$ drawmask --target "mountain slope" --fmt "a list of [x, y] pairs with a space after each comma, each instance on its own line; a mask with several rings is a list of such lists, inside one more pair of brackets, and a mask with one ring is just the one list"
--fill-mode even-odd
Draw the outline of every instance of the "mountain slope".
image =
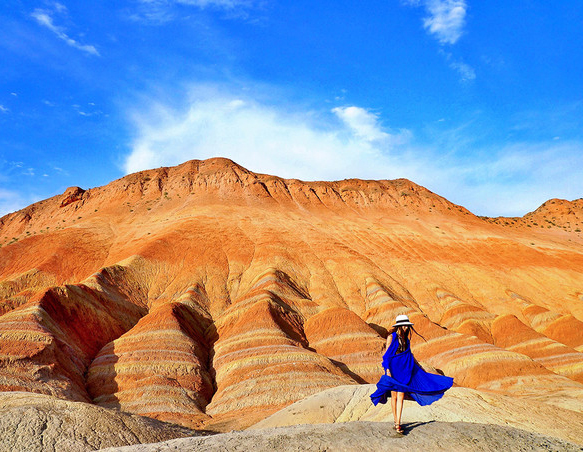
[[[582, 360], [583, 344], [583, 239], [580, 233], [558, 228], [509, 227], [482, 218], [407, 180], [371, 181], [306, 182], [253, 173], [226, 159], [213, 159], [135, 173], [102, 187], [86, 190], [73, 187], [62, 194], [0, 218], [0, 390], [24, 390], [103, 405], [196, 427], [203, 425], [246, 426], [299, 399], [329, 387], [375, 381], [381, 375], [380, 360], [385, 335], [397, 314], [408, 313], [427, 342], [415, 337], [413, 345], [417, 358], [455, 378], [458, 385], [544, 399], [549, 386], [557, 392], [544, 401], [568, 407], [583, 406]], [[540, 340], [546, 351], [542, 355], [527, 344]]]

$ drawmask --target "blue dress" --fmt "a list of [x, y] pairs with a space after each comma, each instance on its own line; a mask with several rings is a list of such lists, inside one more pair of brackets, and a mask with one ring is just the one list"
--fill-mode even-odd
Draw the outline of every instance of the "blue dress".
[[[431, 404], [442, 397], [445, 391], [453, 385], [453, 378], [426, 372], [416, 363], [408, 343], [405, 351], [397, 353], [399, 343], [396, 332], [392, 336], [391, 344], [384, 355], [382, 363], [385, 373], [378, 382], [376, 391], [370, 396], [373, 404], [386, 403], [392, 391], [403, 392], [422, 406]], [[391, 376], [386, 375], [386, 370], [390, 371]]]

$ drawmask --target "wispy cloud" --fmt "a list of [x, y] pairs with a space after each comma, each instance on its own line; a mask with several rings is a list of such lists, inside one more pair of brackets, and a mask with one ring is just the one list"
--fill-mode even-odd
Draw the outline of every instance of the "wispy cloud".
[[95, 110], [95, 103], [91, 102], [87, 104], [88, 108], [84, 108], [81, 106], [77, 104], [72, 105], [73, 109], [81, 116], [88, 117], [95, 116], [99, 116], [103, 114], [104, 113], [100, 110]]
[[332, 109], [332, 112], [336, 114], [344, 123], [347, 126], [351, 129], [355, 136], [366, 141], [376, 141], [386, 139], [390, 135], [381, 129], [377, 115], [366, 110], [366, 109], [354, 106], [349, 106], [345, 107], [337, 107]]
[[[453, 45], [460, 39], [464, 32], [467, 5], [466, 0], [404, 0], [406, 4], [413, 6], [423, 6], [427, 15], [423, 20], [423, 25], [427, 32], [435, 38], [442, 46], [447, 45]], [[467, 82], [476, 79], [476, 73], [473, 67], [459, 59], [455, 59], [450, 52], [440, 50], [449, 63], [450, 68], [458, 72], [462, 81]]]
[[583, 166], [583, 142], [578, 141], [560, 142], [549, 140], [536, 143], [524, 142], [512, 143], [502, 147], [482, 151], [489, 156], [483, 156], [479, 162], [475, 162], [471, 165], [457, 165], [452, 167], [459, 177], [451, 180], [452, 190], [463, 190], [463, 198], [478, 212], [488, 215], [518, 216], [533, 210], [545, 201], [552, 198], [576, 199], [582, 197], [583, 187], [580, 170]]
[[8, 213], [18, 210], [24, 206], [24, 201], [21, 195], [15, 191], [4, 189], [0, 187], [0, 217], [1, 217]]
[[64, 169], [54, 165], [50, 165], [52, 169], [61, 175], [68, 176], [69, 176], [69, 173], [65, 170]]
[[[0, 154], [0, 217], [11, 212], [21, 209], [30, 204], [55, 194], [54, 188], [47, 192], [46, 187], [50, 185], [50, 180], [53, 179], [59, 181], [56, 190], [62, 190], [63, 181], [70, 175], [67, 171], [50, 163], [37, 162], [33, 161], [26, 161], [4, 160]], [[39, 163], [38, 167], [35, 163]]]
[[[91, 55], [100, 56], [100, 54], [94, 45], [82, 44], [76, 40], [67, 35], [64, 28], [56, 25], [55, 24], [52, 16], [53, 12], [48, 10], [40, 9], [35, 9], [31, 15], [40, 25], [48, 29], [68, 45]], [[55, 12], [61, 12], [66, 11], [66, 7], [56, 2], [55, 7]]]
[[461, 81], [466, 82], [473, 81], [476, 77], [476, 73], [474, 69], [469, 65], [460, 59], [456, 59], [451, 53], [446, 51], [440, 50], [440, 52], [445, 58], [449, 63], [449, 67], [454, 70], [457, 71], [460, 76]]
[[176, 7], [192, 7], [203, 10], [208, 9], [220, 10], [229, 13], [230, 16], [247, 18], [249, 10], [260, 3], [258, 0], [138, 0], [139, 4], [137, 9], [130, 14], [130, 19], [159, 24], [166, 23], [179, 17], [179, 13]]
[[465, 63], [461, 61], [454, 61], [450, 63], [450, 67], [458, 72], [460, 76], [462, 81], [470, 81], [475, 79], [476, 75], [475, 71], [472, 67]]
[[59, 12], [67, 12], [68, 10], [66, 6], [58, 2], [55, 2], [54, 5], [54, 9]]
[[22, 176], [24, 172], [24, 163], [19, 161], [7, 161], [0, 157], [0, 218], [6, 214], [22, 208], [30, 202], [31, 198], [23, 193], [22, 187], [24, 185]]
[[462, 35], [466, 17], [467, 5], [465, 0], [415, 0], [413, 1], [408, 1], [409, 4], [416, 5], [422, 4], [427, 14], [423, 21], [423, 25], [427, 32], [432, 35], [442, 44], [454, 44], [459, 40]]
[[381, 127], [375, 115], [360, 107], [347, 106], [320, 113], [299, 109], [295, 112], [260, 101], [247, 95], [231, 94], [228, 87], [197, 87], [192, 89], [188, 103], [179, 108], [154, 101], [145, 109], [140, 106], [132, 117], [136, 133], [131, 152], [124, 160], [124, 169], [128, 173], [162, 165], [174, 165], [193, 158], [203, 159], [219, 155], [228, 157], [257, 171], [269, 172], [283, 176], [307, 179], [344, 178], [358, 174], [376, 178], [398, 177], [405, 170], [399, 165], [389, 167], [370, 165], [362, 162], [378, 161], [395, 150], [408, 137], [406, 132], [392, 133]]
[[470, 128], [450, 133], [442, 131], [449, 138], [435, 137], [433, 142], [420, 143], [411, 131], [403, 130], [395, 131], [381, 124], [378, 115], [365, 108], [351, 105], [318, 112], [281, 106], [264, 101], [267, 96], [244, 96], [221, 86], [194, 88], [184, 105], [178, 106], [151, 101], [144, 105], [137, 106], [131, 118], [135, 133], [130, 152], [123, 159], [123, 169], [129, 173], [149, 168], [179, 164], [190, 159], [204, 159], [216, 156], [228, 157], [254, 171], [307, 180], [335, 180], [347, 178], [380, 179], [408, 178], [479, 214], [490, 215], [522, 215], [552, 197], [581, 197], [583, 187], [578, 168], [583, 167], [583, 143], [575, 141], [567, 142], [550, 140], [543, 143], [514, 143], [499, 148], [477, 149], [468, 136], [476, 132]]
[[213, 7], [217, 7], [227, 9], [231, 9], [239, 7], [247, 7], [251, 6], [254, 2], [250, 0], [168, 0], [169, 2], [186, 5], [196, 6], [200, 8]]
[[8, 113], [10, 110], [6, 107], [1, 104], [0, 105], [0, 113]]
[[518, 112], [511, 116], [509, 124], [512, 131], [518, 133], [526, 133], [537, 136], [559, 136], [568, 138], [574, 136], [580, 136], [580, 131], [583, 130], [583, 100], [578, 100], [567, 103], [555, 102], [550, 109], [544, 109], [530, 110]]

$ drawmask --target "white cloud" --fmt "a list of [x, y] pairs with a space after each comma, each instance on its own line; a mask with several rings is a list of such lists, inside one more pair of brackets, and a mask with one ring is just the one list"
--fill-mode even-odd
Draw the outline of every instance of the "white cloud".
[[[423, 6], [427, 14], [423, 20], [423, 24], [428, 33], [436, 38], [441, 45], [450, 44], [455, 44], [460, 38], [464, 31], [465, 21], [467, 6], [466, 0], [404, 0], [406, 4], [414, 6]], [[440, 54], [441, 52], [449, 63], [450, 68], [458, 72], [462, 81], [467, 82], [476, 79], [476, 71], [469, 65], [461, 60], [455, 59], [450, 53], [440, 49]]]
[[445, 60], [449, 63], [449, 67], [454, 70], [457, 71], [460, 76], [461, 81], [466, 82], [473, 81], [476, 77], [476, 73], [473, 67], [469, 65], [460, 59], [456, 59], [451, 53], [440, 49], [439, 53], [444, 56]]
[[245, 7], [249, 6], [254, 2], [247, 0], [174, 0], [175, 3], [193, 6], [196, 6], [200, 8], [212, 7], [216, 7], [228, 9], [232, 9], [238, 7], [245, 6]]
[[320, 121], [314, 112], [306, 111], [295, 113], [248, 98], [232, 95], [217, 95], [221, 90], [194, 89], [196, 93], [184, 109], [178, 110], [159, 103], [152, 104], [149, 108], [133, 115], [133, 121], [137, 131], [131, 152], [124, 161], [124, 168], [127, 173], [159, 166], [178, 164], [190, 159], [202, 159], [218, 156], [228, 157], [255, 171], [273, 173], [281, 176], [308, 179], [334, 179], [351, 177], [357, 174], [372, 178], [396, 178], [403, 169], [400, 165], [387, 165], [387, 160], [396, 145], [407, 138], [406, 132], [393, 136], [380, 127], [374, 115], [358, 107], [344, 107], [333, 110], [342, 120], [339, 124], [330, 114], [325, 121]]
[[367, 141], [373, 141], [386, 139], [389, 135], [380, 128], [378, 121], [378, 116], [362, 108], [354, 106], [350, 106], [346, 107], [337, 107], [331, 110], [354, 132], [354, 135]]
[[10, 110], [6, 107], [1, 104], [0, 105], [0, 113], [8, 113]]
[[54, 165], [51, 165], [52, 169], [61, 174], [67, 176], [69, 176], [69, 173], [65, 170], [62, 168], [58, 167]]
[[176, 6], [188, 6], [197, 8], [202, 10], [211, 8], [224, 11], [235, 17], [247, 17], [246, 11], [254, 7], [258, 2], [258, 0], [139, 0], [138, 8], [130, 15], [130, 19], [154, 23], [166, 23], [176, 18], [179, 14]]
[[440, 189], [439, 193], [469, 207], [475, 212], [486, 215], [520, 216], [535, 209], [548, 199], [555, 198], [576, 199], [583, 196], [583, 179], [579, 168], [583, 168], [583, 142], [575, 141], [561, 143], [552, 140], [546, 142], [534, 143], [514, 143], [501, 148], [484, 151], [487, 156], [482, 156], [471, 162], [464, 164], [452, 162], [451, 172], [455, 175], [446, 186]]
[[89, 117], [96, 116], [100, 116], [104, 113], [100, 110], [96, 110], [94, 109], [95, 105], [96, 104], [91, 102], [86, 105], [90, 107], [88, 108], [82, 108], [82, 106], [78, 104], [73, 104], [72, 107], [80, 116]]
[[68, 10], [66, 6], [60, 3], [56, 2], [54, 4], [54, 9], [59, 12], [67, 12]]
[[462, 35], [464, 26], [467, 7], [465, 0], [425, 0], [424, 4], [426, 11], [429, 15], [423, 21], [424, 28], [431, 34], [435, 36], [441, 44], [453, 44], [457, 42]]
[[[98, 50], [92, 45], [85, 45], [80, 43], [74, 39], [70, 38], [65, 32], [63, 28], [55, 25], [52, 17], [50, 11], [39, 9], [35, 9], [31, 15], [38, 23], [51, 31], [60, 39], [70, 46], [92, 55], [100, 56]], [[59, 12], [63, 10], [56, 7]], [[55, 4], [61, 6], [60, 4]]]
[[155, 167], [176, 165], [191, 159], [203, 159], [220, 156], [229, 158], [253, 171], [306, 180], [337, 180], [346, 178], [383, 179], [407, 178], [481, 215], [521, 215], [535, 208], [551, 197], [579, 198], [583, 193], [583, 182], [579, 168], [583, 168], [583, 143], [550, 140], [544, 143], [517, 143], [498, 148], [477, 149], [472, 138], [477, 132], [470, 126], [443, 130], [434, 136], [429, 143], [419, 144], [408, 130], [396, 132], [381, 125], [378, 115], [358, 106], [342, 106], [323, 113], [267, 103], [257, 99], [266, 97], [229, 94], [229, 87], [197, 87], [181, 108], [154, 102], [136, 106], [132, 119], [135, 134], [130, 153], [124, 157], [123, 169], [128, 173]]
[[465, 25], [465, 20], [467, 8], [466, 0], [403, 0], [405, 4], [417, 7], [423, 6], [427, 14], [423, 21], [424, 28], [442, 44], [455, 44], [463, 34], [463, 29]]
[[[4, 160], [0, 155], [0, 217], [23, 208], [30, 204], [55, 194], [52, 189], [48, 192], [38, 184], [38, 176], [45, 178], [50, 178], [51, 172], [46, 170], [52, 165], [42, 164], [40, 168], [32, 165], [39, 162], [23, 161], [16, 161]], [[68, 174], [59, 168], [51, 167], [60, 173], [57, 179], [62, 181]], [[47, 181], [45, 180], [42, 185], [46, 187]]]
[[476, 74], [474, 69], [469, 65], [461, 61], [454, 61], [450, 63], [450, 67], [458, 72], [460, 76], [462, 81], [471, 81], [476, 78]]
[[232, 9], [240, 7], [249, 7], [255, 2], [251, 0], [139, 0], [142, 4], [159, 7], [175, 5], [176, 4], [190, 6], [194, 6], [200, 8], [215, 7], [225, 9]]
[[345, 126], [353, 133], [354, 137], [365, 142], [373, 143], [377, 148], [391, 149], [397, 146], [405, 144], [411, 139], [411, 135], [410, 131], [404, 129], [397, 132], [388, 131], [388, 129], [382, 127], [379, 121], [378, 115], [360, 107], [354, 106], [349, 106], [345, 107], [336, 107], [331, 110], [337, 117], [341, 119]]

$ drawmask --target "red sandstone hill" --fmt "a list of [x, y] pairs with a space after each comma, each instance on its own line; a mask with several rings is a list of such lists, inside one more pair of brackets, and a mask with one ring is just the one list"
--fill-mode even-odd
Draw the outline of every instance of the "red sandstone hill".
[[95, 189], [70, 188], [64, 193], [0, 218], [0, 390], [36, 392], [123, 410], [189, 426], [211, 425], [217, 428], [247, 425], [295, 401], [329, 387], [376, 381], [381, 374], [380, 359], [386, 331], [397, 314], [407, 313], [427, 342], [416, 337], [413, 351], [421, 361], [454, 377], [457, 385], [536, 399], [581, 411], [583, 399], [583, 265], [582, 202], [552, 200], [521, 219], [484, 219], [407, 180], [306, 182], [253, 173], [227, 159], [213, 159], [135, 173]]
[[483, 217], [484, 220], [501, 225], [508, 226], [520, 226], [538, 229], [540, 228], [553, 229], [561, 228], [566, 231], [579, 233], [583, 232], [583, 198], [572, 201], [561, 199], [552, 199], [545, 202], [537, 209], [520, 218], [515, 217], [509, 218], [504, 217], [490, 218]]

